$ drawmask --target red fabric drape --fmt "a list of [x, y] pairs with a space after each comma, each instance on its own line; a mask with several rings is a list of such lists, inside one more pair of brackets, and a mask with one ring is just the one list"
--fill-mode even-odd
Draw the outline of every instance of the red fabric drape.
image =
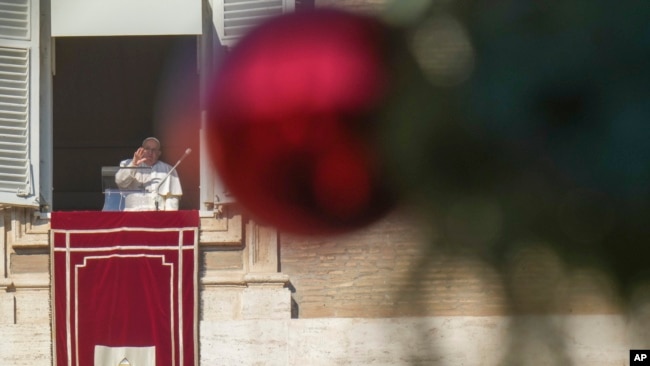
[[52, 234], [52, 275], [53, 325], [55, 349], [55, 365], [60, 366], [92, 366], [94, 362], [95, 345], [114, 347], [134, 347], [155, 346], [157, 366], [188, 366], [198, 364], [197, 345], [197, 254], [199, 218], [197, 211], [162, 211], [158, 212], [53, 212], [51, 222]]

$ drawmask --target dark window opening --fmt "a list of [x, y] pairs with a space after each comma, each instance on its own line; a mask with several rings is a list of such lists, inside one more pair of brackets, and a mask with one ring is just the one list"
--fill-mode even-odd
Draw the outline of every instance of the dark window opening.
[[161, 160], [174, 165], [189, 147], [193, 151], [177, 168], [183, 187], [183, 196], [179, 209], [199, 209], [199, 96], [196, 43], [196, 36], [130, 36], [126, 37], [73, 37], [56, 39], [55, 52], [55, 71], [53, 84], [53, 210], [102, 210], [103, 200], [101, 166], [117, 166], [121, 160], [131, 157], [144, 138], [155, 135], [163, 142]]

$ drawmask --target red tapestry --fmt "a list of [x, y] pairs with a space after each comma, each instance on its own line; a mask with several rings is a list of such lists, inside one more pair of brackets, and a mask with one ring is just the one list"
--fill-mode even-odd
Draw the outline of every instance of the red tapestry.
[[123, 348], [146, 349], [153, 352], [156, 366], [193, 366], [198, 364], [197, 318], [198, 314], [197, 257], [199, 217], [197, 211], [160, 211], [156, 212], [53, 212], [51, 220], [51, 257], [54, 349], [54, 361], [56, 366], [94, 366], [97, 362], [97, 349], [125, 352]]

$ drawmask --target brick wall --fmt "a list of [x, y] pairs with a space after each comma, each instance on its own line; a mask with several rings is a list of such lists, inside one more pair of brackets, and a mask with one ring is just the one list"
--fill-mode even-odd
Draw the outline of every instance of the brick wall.
[[[432, 224], [417, 219], [408, 211], [398, 210], [374, 225], [354, 233], [342, 236], [320, 238], [280, 235], [281, 251], [281, 271], [290, 277], [297, 316], [301, 318], [330, 317], [392, 317], [441, 315], [503, 315], [516, 313], [537, 314], [541, 313], [582, 314], [613, 313], [620, 311], [612, 282], [596, 268], [574, 268], [567, 265], [546, 246], [537, 244], [523, 245], [519, 251], [511, 254], [512, 260], [499, 270], [476, 258], [445, 254], [440, 250], [431, 250], [436, 240], [431, 228]], [[507, 284], [513, 295], [513, 301], [507, 301], [505, 289]]]
[[452, 314], [475, 313], [497, 313], [501, 311], [502, 293], [495, 274], [477, 262], [468, 261], [463, 263], [442, 257], [424, 255], [427, 248], [427, 241], [410, 215], [404, 212], [395, 212], [373, 226], [345, 236], [321, 238], [298, 237], [289, 235], [281, 235], [281, 271], [289, 275], [295, 291], [293, 297], [298, 306], [300, 317], [370, 317], [415, 316], [437, 313]]

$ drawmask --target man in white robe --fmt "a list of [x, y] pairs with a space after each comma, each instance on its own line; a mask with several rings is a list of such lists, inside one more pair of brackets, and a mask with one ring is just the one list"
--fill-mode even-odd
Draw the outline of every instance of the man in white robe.
[[133, 158], [124, 160], [119, 165], [126, 169], [119, 169], [114, 178], [119, 189], [133, 191], [126, 196], [125, 210], [132, 211], [161, 210], [178, 210], [182, 190], [180, 180], [176, 171], [172, 171], [172, 166], [159, 160], [161, 153], [161, 143], [156, 137], [148, 137], [143, 141], [142, 146], [135, 151]]

